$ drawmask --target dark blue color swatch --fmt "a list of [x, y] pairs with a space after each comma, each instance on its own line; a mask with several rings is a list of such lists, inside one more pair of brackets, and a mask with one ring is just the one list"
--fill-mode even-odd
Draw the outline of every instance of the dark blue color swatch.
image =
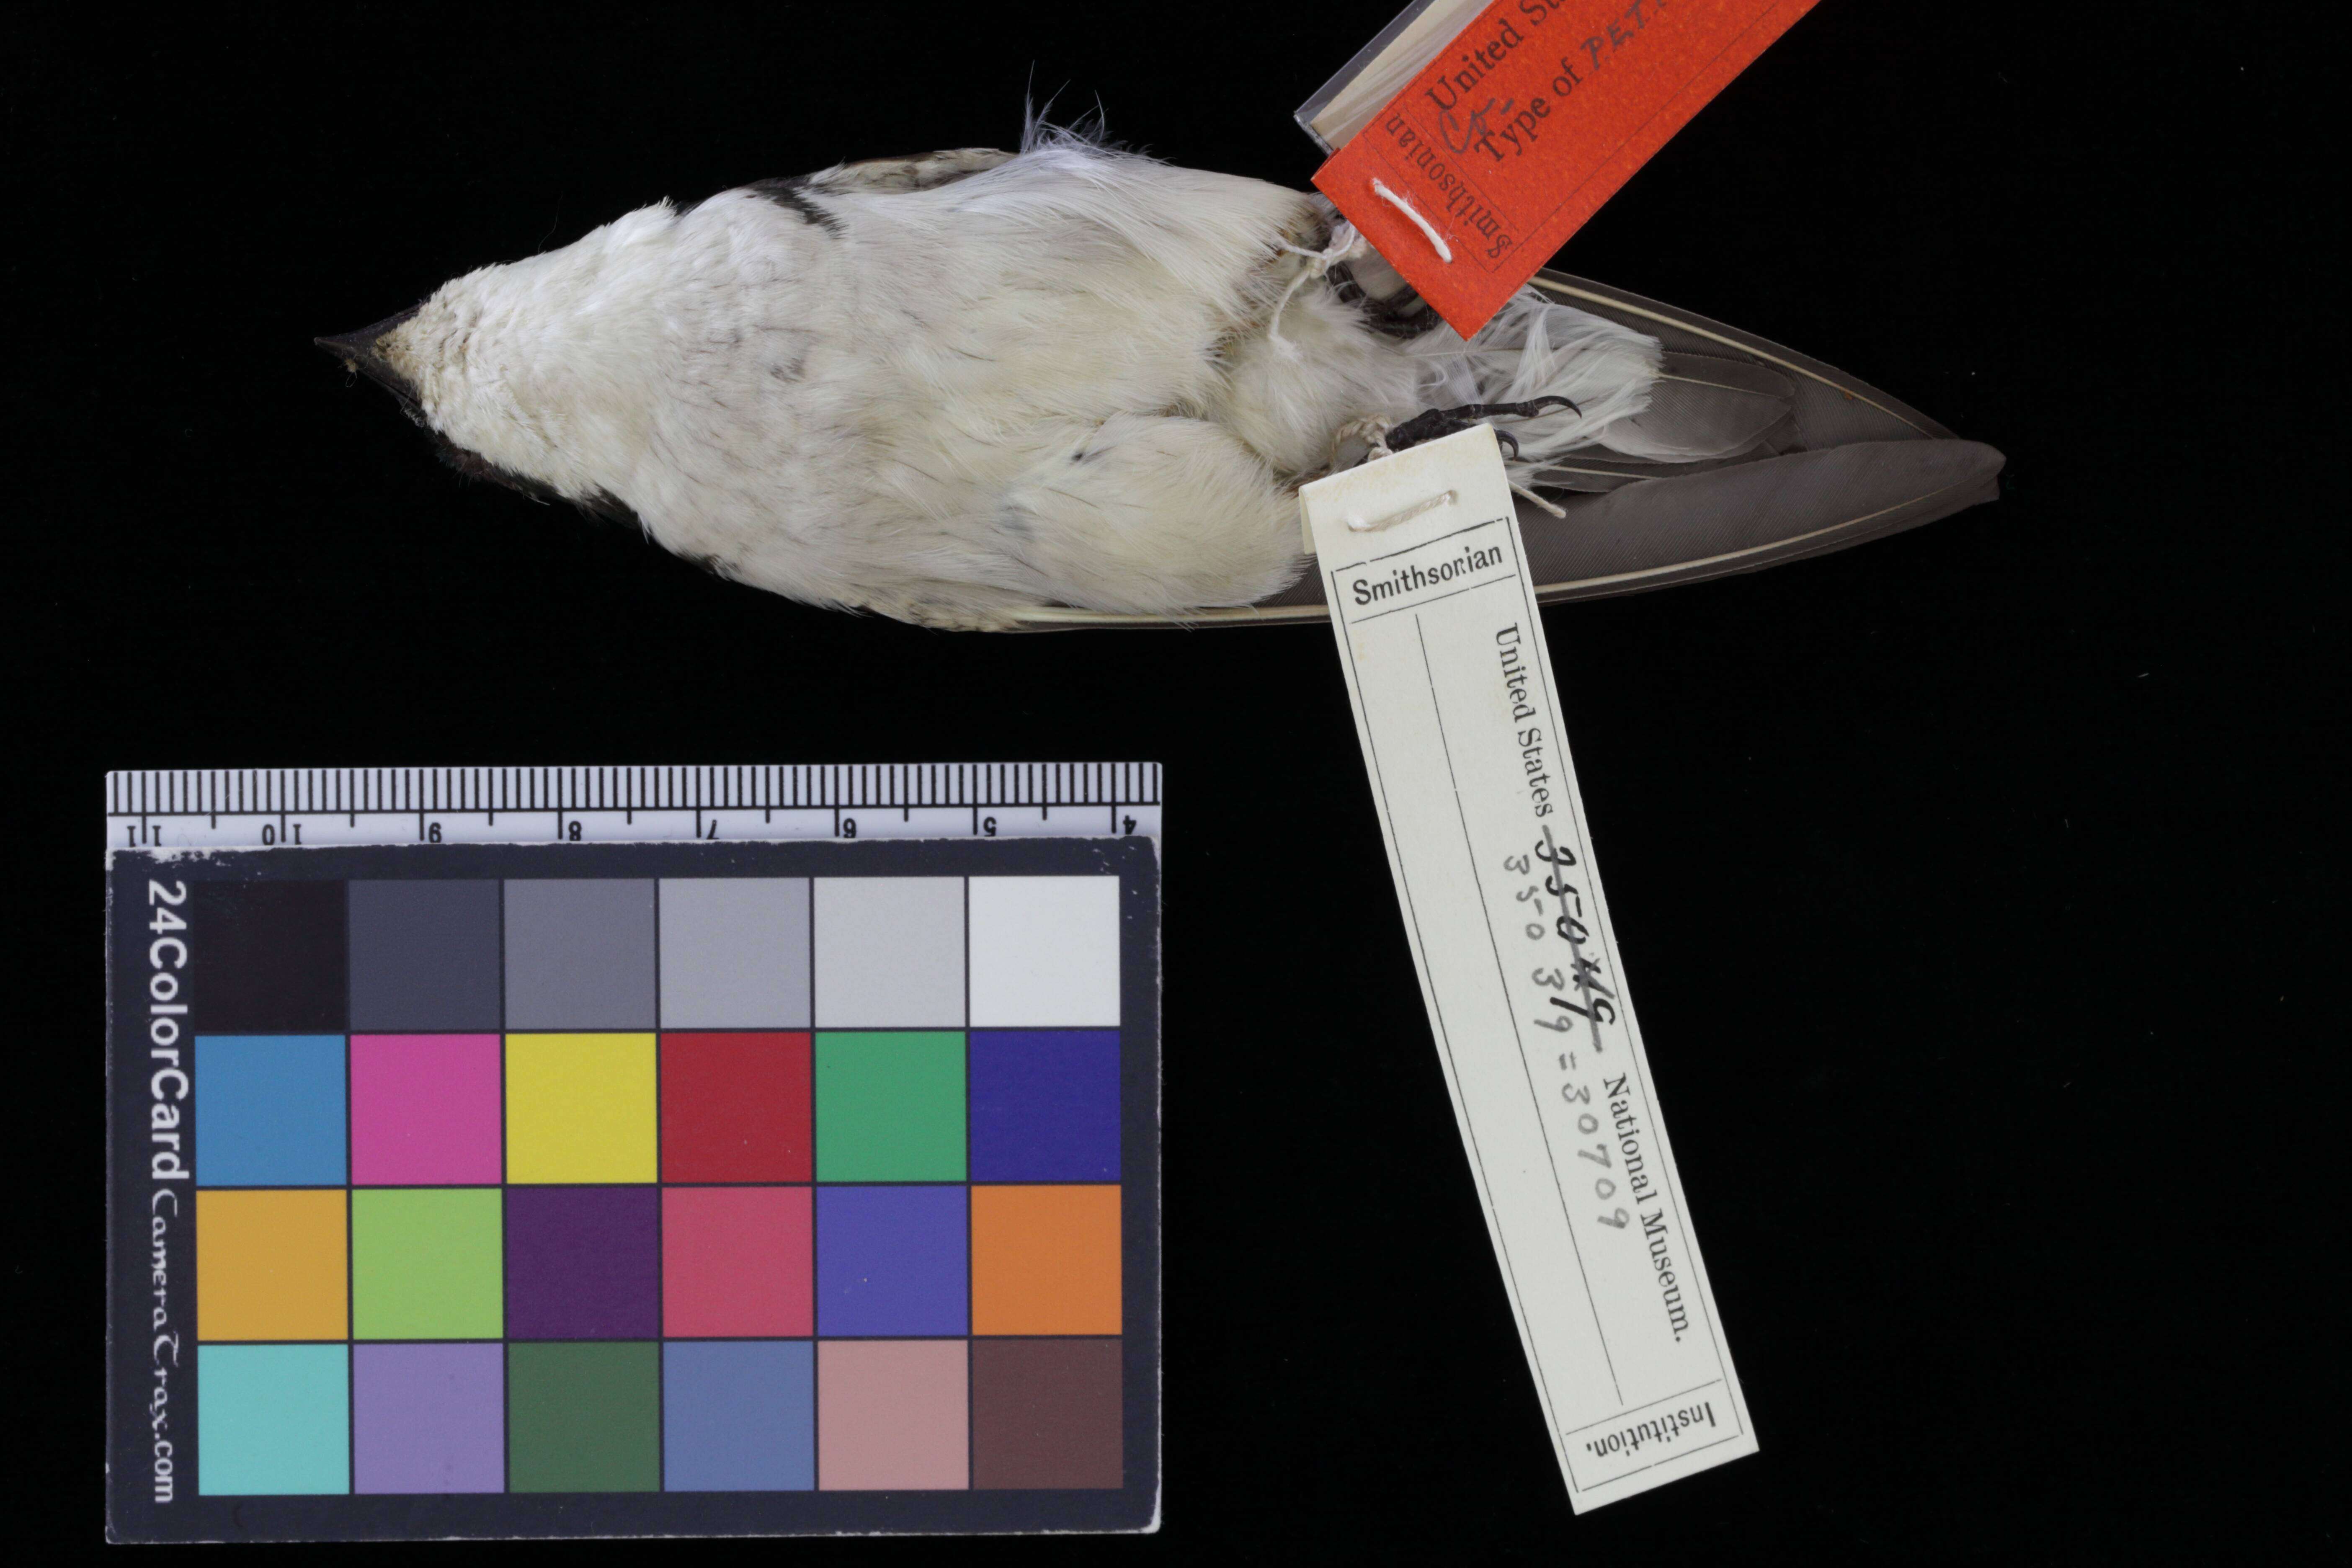
[[1119, 1037], [1116, 1031], [1051, 1030], [1047, 1031], [973, 1031], [969, 1037], [970, 1173], [975, 1182], [1117, 1181], [1119, 1177]]
[[346, 1183], [345, 1038], [338, 1036], [198, 1036], [194, 1054], [195, 1172], [200, 1185], [273, 1186], [341, 1185]]
[[663, 1347], [664, 1489], [671, 1491], [803, 1490], [814, 1485], [814, 1381], [813, 1342], [807, 1341], [672, 1342]]
[[816, 1190], [818, 1334], [850, 1336], [964, 1335], [968, 1321], [968, 1197], [964, 1185], [820, 1186]]

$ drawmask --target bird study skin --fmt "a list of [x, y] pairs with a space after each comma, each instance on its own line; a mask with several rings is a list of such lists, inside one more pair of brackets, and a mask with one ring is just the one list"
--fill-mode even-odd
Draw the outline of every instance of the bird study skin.
[[1469, 343], [1438, 322], [1314, 194], [1168, 164], [1054, 129], [1033, 129], [1018, 154], [978, 148], [855, 164], [735, 189], [686, 207], [657, 202], [542, 255], [461, 275], [408, 311], [320, 346], [388, 388], [459, 470], [639, 524], [658, 543], [725, 576], [808, 602], [943, 627], [998, 629], [1039, 605], [1162, 616], [1256, 602], [1286, 587], [1302, 570], [1297, 488], [1433, 407], [1548, 399], [1515, 426], [1514, 480], [1541, 485], [1552, 460], [1586, 448], [1664, 463], [1721, 458], [1739, 443], [1713, 427], [1696, 444], [1642, 421], [1661, 356], [1654, 339], [1525, 290]]

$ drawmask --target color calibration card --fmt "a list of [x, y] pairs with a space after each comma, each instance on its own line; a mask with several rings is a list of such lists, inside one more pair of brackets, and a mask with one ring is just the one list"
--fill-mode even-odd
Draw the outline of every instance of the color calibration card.
[[298, 1539], [1150, 1529], [1158, 1518], [1158, 868], [1153, 841], [1133, 838], [374, 847], [111, 856], [109, 870], [111, 1140], [110, 1521], [116, 1539]]

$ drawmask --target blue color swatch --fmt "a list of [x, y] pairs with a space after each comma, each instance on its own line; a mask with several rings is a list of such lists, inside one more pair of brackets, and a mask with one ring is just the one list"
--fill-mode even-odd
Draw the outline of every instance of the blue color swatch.
[[348, 1493], [349, 1489], [349, 1347], [343, 1344], [202, 1345], [198, 1352], [198, 1490], [208, 1495]]
[[195, 1041], [195, 1168], [198, 1184], [210, 1186], [343, 1185], [346, 1182], [345, 1038], [338, 1036], [199, 1036]]
[[668, 1342], [663, 1354], [664, 1489], [671, 1491], [806, 1490], [814, 1485], [814, 1378], [813, 1344], [807, 1341]]
[[961, 1336], [968, 1332], [968, 1198], [962, 1185], [820, 1186], [816, 1188], [818, 1334], [830, 1336]]
[[1117, 1031], [1101, 1030], [973, 1031], [969, 1043], [971, 1180], [981, 1182], [1108, 1182], [1119, 1178], [1119, 1037]]

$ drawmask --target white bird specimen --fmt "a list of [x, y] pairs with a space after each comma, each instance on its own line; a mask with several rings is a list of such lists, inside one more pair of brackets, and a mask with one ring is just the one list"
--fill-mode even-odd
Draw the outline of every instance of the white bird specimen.
[[1020, 153], [972, 149], [845, 166], [733, 190], [684, 209], [658, 202], [548, 253], [460, 276], [399, 317], [320, 345], [393, 391], [459, 469], [639, 523], [656, 542], [729, 577], [803, 600], [946, 627], [993, 628], [1040, 605], [1162, 615], [1260, 601], [1301, 571], [1297, 487], [1401, 426], [1420, 436], [1488, 410], [1416, 417], [1450, 405], [1514, 405], [1515, 479], [1537, 483], [1549, 461], [1583, 447], [1665, 462], [1725, 456], [1719, 430], [1691, 441], [1640, 424], [1661, 359], [1654, 340], [1525, 289], [1469, 344], [1436, 321], [1317, 195], [1170, 165], [1055, 130], [1032, 130]]

